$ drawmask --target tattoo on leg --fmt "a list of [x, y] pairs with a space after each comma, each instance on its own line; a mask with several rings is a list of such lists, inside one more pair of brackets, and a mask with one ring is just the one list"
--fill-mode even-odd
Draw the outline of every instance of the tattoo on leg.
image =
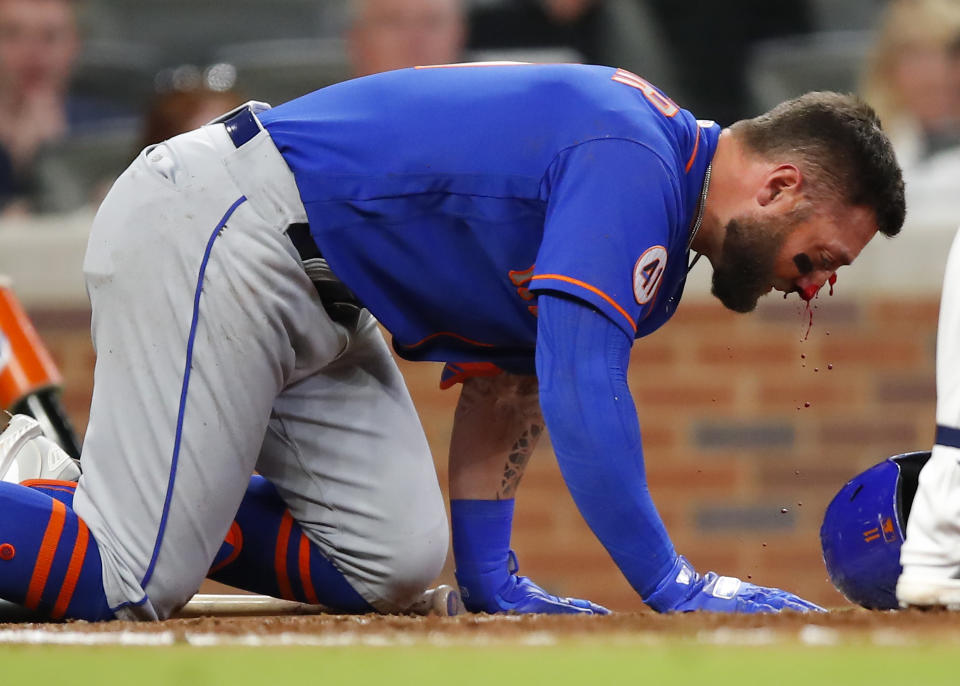
[[536, 421], [528, 426], [513, 445], [507, 458], [498, 498], [507, 499], [514, 496], [537, 441], [544, 428], [542, 421]]

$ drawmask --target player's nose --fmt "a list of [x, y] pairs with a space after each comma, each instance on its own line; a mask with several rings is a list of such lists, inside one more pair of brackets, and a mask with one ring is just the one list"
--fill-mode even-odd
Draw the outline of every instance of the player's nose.
[[796, 286], [801, 289], [806, 288], [812, 285], [819, 288], [825, 285], [835, 273], [836, 269], [817, 269], [797, 277], [795, 282]]
[[815, 270], [815, 271], [802, 275], [795, 280], [794, 283], [796, 289], [804, 299], [809, 300], [834, 276], [836, 270]]

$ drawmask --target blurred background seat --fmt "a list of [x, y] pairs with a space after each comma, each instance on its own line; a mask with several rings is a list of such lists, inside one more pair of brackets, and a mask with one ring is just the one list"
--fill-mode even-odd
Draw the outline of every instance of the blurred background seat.
[[111, 0], [88, 0], [84, 18], [85, 32], [89, 40], [109, 39], [121, 36], [139, 43], [155, 46], [161, 51], [166, 64], [205, 63], [224, 45], [276, 38], [309, 38], [335, 35], [342, 27], [343, 3], [339, 0], [232, 0], [228, 3], [218, 0], [138, 0], [134, 2]]
[[871, 27], [875, 23], [877, 15], [887, 4], [887, 0], [805, 0], [810, 9], [815, 29], [821, 31], [859, 30]]
[[805, 35], [771, 39], [757, 43], [748, 57], [746, 71], [748, 90], [755, 113], [760, 113], [787, 99], [812, 90], [834, 90], [854, 93], [873, 38], [873, 32], [869, 30], [843, 30], [839, 31], [823, 31]]
[[212, 54], [212, 61], [231, 64], [236, 70], [236, 87], [251, 98], [277, 104], [324, 86], [344, 80], [350, 76], [350, 67], [343, 39], [337, 37], [315, 38], [292, 38], [245, 41], [222, 46]]
[[85, 40], [74, 68], [71, 87], [76, 94], [119, 105], [122, 110], [135, 111], [153, 94], [154, 75], [164, 63], [162, 52], [153, 45], [112, 38]]
[[109, 186], [120, 172], [129, 165], [138, 152], [140, 132], [138, 125], [132, 124], [126, 127], [117, 127], [75, 134], [44, 148], [38, 155], [34, 170], [34, 211], [42, 214], [51, 213], [71, 212], [85, 206], [96, 206], [104, 197]]

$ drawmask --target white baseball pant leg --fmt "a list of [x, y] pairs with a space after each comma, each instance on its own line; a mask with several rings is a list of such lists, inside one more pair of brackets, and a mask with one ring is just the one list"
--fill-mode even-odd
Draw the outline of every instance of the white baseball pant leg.
[[948, 258], [942, 290], [937, 340], [936, 363], [938, 443], [933, 448], [931, 457], [920, 473], [919, 484], [907, 524], [905, 541], [901, 551], [901, 563], [904, 568], [903, 575], [931, 578], [960, 578], [960, 445], [944, 445], [940, 441], [958, 443], [948, 437], [955, 433], [960, 437], [960, 232], [953, 242]]

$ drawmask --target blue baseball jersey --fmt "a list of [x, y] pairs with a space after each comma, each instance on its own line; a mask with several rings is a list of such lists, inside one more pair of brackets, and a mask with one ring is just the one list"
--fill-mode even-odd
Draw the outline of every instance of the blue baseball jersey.
[[258, 115], [293, 172], [315, 240], [334, 271], [394, 336], [394, 346], [402, 357], [460, 362], [489, 361], [505, 364], [532, 359], [536, 340], [536, 295], [553, 290], [579, 298], [603, 312], [633, 339], [660, 327], [674, 312], [686, 275], [689, 232], [720, 130], [716, 124], [697, 120], [640, 77], [624, 70], [595, 65], [512, 65], [452, 65], [401, 70], [335, 84]]

